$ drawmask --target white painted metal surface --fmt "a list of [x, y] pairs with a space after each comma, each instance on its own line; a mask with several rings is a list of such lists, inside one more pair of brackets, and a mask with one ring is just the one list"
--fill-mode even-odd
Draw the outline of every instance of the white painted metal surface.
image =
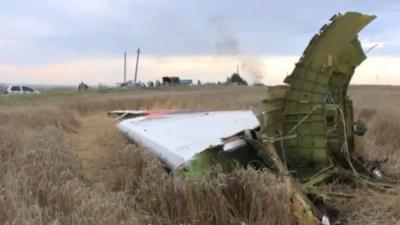
[[212, 146], [216, 146], [224, 144], [222, 138], [231, 136], [245, 129], [253, 129], [260, 125], [251, 111], [223, 111], [201, 112], [174, 112], [168, 111], [163, 113], [162, 111], [152, 112], [151, 111], [146, 114], [138, 114], [138, 117], [124, 120], [117, 125], [118, 129], [125, 133], [129, 139], [145, 147], [154, 153], [172, 170], [181, 166], [192, 159], [195, 155]]

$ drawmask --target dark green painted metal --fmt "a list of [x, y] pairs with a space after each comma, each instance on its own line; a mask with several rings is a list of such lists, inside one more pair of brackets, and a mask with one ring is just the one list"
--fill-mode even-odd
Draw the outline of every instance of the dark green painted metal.
[[244, 148], [231, 152], [226, 152], [222, 150], [221, 146], [212, 147], [200, 153], [191, 161], [179, 171], [191, 175], [195, 175], [204, 172], [209, 171], [218, 166], [224, 171], [231, 171], [234, 167], [241, 166], [245, 167], [255, 162], [261, 162], [256, 165], [261, 165], [262, 159], [258, 156], [256, 152], [252, 147]]

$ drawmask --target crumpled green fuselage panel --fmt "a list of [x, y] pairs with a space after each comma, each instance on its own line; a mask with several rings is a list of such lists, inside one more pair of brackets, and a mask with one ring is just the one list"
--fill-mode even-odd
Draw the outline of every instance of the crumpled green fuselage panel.
[[366, 58], [357, 36], [359, 31], [376, 17], [357, 13], [347, 13], [343, 15], [337, 15], [331, 18], [330, 24], [323, 26], [318, 34], [313, 37], [291, 75], [284, 80], [289, 86], [284, 109], [284, 134], [295, 133], [297, 137], [287, 139], [285, 155], [289, 168], [301, 169], [301, 167], [317, 169], [328, 166], [338, 151], [352, 150], [353, 127], [352, 103], [346, 95], [347, 89], [356, 67]]
[[313, 37], [293, 71], [285, 80], [286, 86], [277, 86], [268, 88], [266, 98], [263, 102], [262, 107], [256, 110], [255, 113], [260, 122], [262, 135], [267, 139], [274, 140], [280, 155], [290, 169], [300, 173], [310, 171], [311, 173], [335, 163], [343, 162], [343, 151], [353, 151], [353, 109], [352, 102], [347, 95], [347, 88], [357, 66], [366, 59], [357, 35], [359, 31], [376, 17], [351, 12], [343, 15], [338, 14], [331, 18], [330, 23], [323, 26], [318, 34]]

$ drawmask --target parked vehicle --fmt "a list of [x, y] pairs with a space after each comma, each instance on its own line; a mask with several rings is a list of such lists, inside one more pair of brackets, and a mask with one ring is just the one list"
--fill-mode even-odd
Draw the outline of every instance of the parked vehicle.
[[9, 95], [20, 94], [39, 94], [40, 92], [32, 88], [27, 86], [15, 85], [8, 85], [5, 90], [5, 94], [11, 94]]

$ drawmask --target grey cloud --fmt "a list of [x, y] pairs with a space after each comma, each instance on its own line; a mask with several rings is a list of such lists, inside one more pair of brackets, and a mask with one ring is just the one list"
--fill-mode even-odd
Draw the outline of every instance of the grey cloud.
[[[380, 42], [392, 39], [391, 32], [400, 30], [398, 23], [399, 1], [389, 0], [384, 2], [351, 0], [325, 1], [323, 3], [319, 0], [295, 1], [288, 0], [280, 1], [266, 1], [262, 0], [246, 1], [233, 0], [211, 1], [190, 1], [174, 0], [170, 1], [152, 0], [147, 1], [109, 0], [93, 1], [95, 0], [53, 1], [48, 0], [40, 1], [17, 0], [0, 3], [0, 19], [7, 15], [12, 21], [0, 20], [0, 26], [9, 28], [6, 33], [0, 31], [0, 40], [11, 40], [14, 46], [0, 50], [0, 62], [29, 63], [44, 63], [54, 60], [66, 60], [70, 58], [109, 55], [119, 55], [125, 50], [132, 52], [140, 45], [144, 54], [155, 55], [208, 55], [216, 53], [244, 53], [252, 55], [268, 54], [273, 55], [300, 55], [309, 39], [332, 14], [341, 11], [355, 10], [378, 14], [379, 19], [361, 34]], [[376, 49], [373, 54], [396, 54], [400, 47], [393, 46]], [[217, 17], [223, 18], [223, 22], [218, 21]], [[222, 31], [217, 33], [215, 27]]]

